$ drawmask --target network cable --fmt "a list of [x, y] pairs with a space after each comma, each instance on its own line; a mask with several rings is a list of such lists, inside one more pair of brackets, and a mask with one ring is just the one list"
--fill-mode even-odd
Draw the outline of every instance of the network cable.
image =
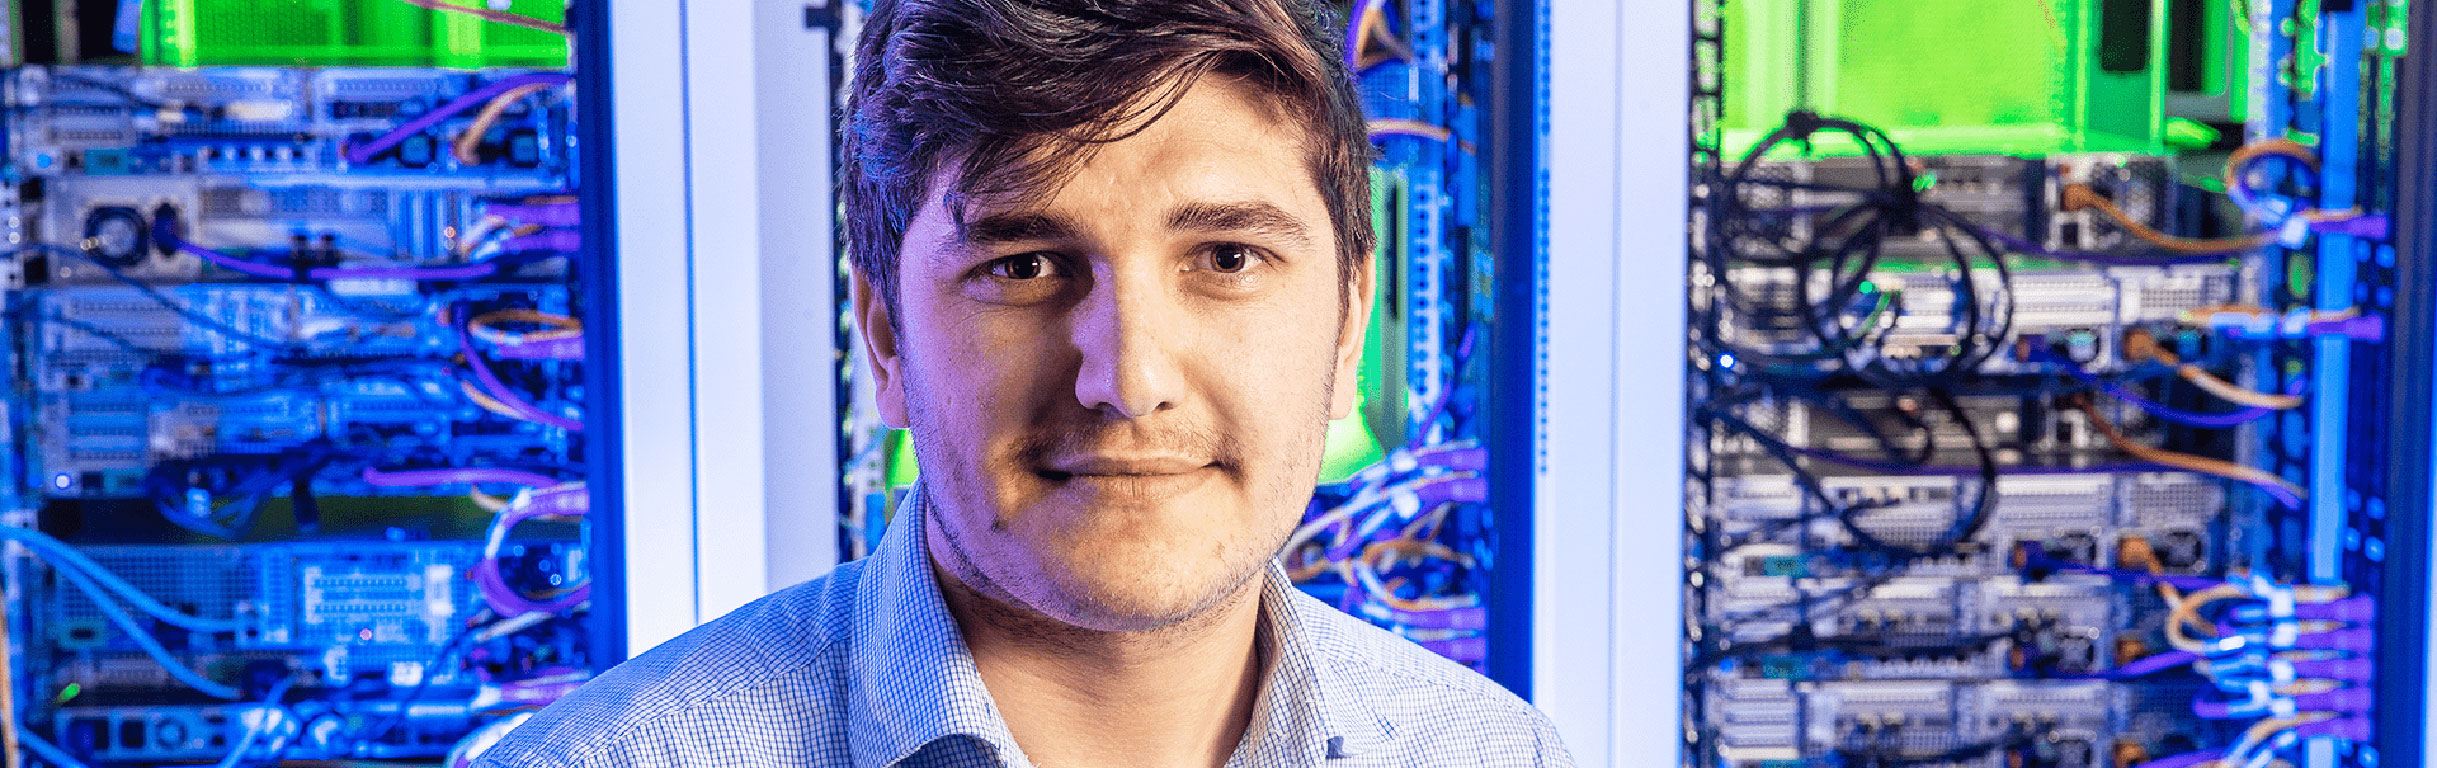
[[[569, 75], [550, 73], [530, 73], [504, 77], [465, 93], [416, 118], [364, 143], [348, 147], [342, 155], [349, 163], [364, 164], [412, 136], [470, 109], [474, 109], [509, 91], [528, 85], [561, 86], [573, 81]], [[481, 10], [448, 5], [441, 0], [400, 0], [425, 7], [448, 6], [452, 11], [471, 13]], [[503, 16], [518, 18], [511, 14], [499, 14]]]
[[475, 379], [464, 386], [468, 394], [492, 410], [520, 419], [576, 432], [582, 431], [583, 425], [581, 421], [544, 410], [505, 385], [475, 345], [469, 325], [454, 323], [444, 316], [443, 321], [453, 327], [464, 356], [467, 369]]

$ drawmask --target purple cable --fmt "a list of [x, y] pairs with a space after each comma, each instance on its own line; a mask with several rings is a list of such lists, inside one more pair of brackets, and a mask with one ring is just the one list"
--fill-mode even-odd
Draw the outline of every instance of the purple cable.
[[2309, 659], [2290, 662], [2296, 679], [2323, 679], [2358, 682], [2366, 682], [2374, 678], [2374, 666], [2368, 659], [2354, 658], [2336, 659]]
[[2313, 335], [2337, 335], [2346, 336], [2358, 341], [2379, 342], [2385, 340], [2384, 325], [2381, 317], [2374, 315], [2364, 315], [2343, 320], [2313, 322], [2306, 325], [2306, 333]]
[[2374, 631], [2367, 628], [2359, 628], [2317, 633], [2305, 633], [2296, 638], [2294, 647], [2307, 650], [2330, 650], [2356, 652], [2367, 652], [2375, 648]]
[[2199, 660], [2199, 654], [2183, 651], [2169, 651], [2148, 656], [2112, 669], [2084, 676], [2085, 678], [2118, 680], [2141, 677], [2176, 668], [2190, 665]]
[[2108, 576], [2112, 578], [2143, 583], [2164, 583], [2182, 590], [2204, 589], [2222, 583], [2202, 577], [2158, 574], [2141, 571], [2096, 568], [2065, 563], [2051, 566], [2060, 571]]
[[[2355, 596], [2322, 603], [2298, 603], [2293, 606], [2293, 618], [2310, 621], [2333, 621], [2349, 623], [2366, 623], [2376, 620], [2375, 598], [2364, 596]], [[2259, 607], [2244, 607], [2235, 609], [2232, 615], [2238, 619], [2248, 621], [2266, 621], [2264, 609]]]
[[2372, 725], [2367, 717], [2351, 716], [2299, 725], [2295, 729], [2296, 735], [2302, 738], [2329, 737], [2356, 742], [2370, 740]]
[[2316, 320], [2305, 323], [2297, 336], [2280, 323], [2264, 331], [2240, 324], [2217, 325], [2232, 339], [2275, 339], [2341, 336], [2357, 341], [2378, 342], [2385, 340], [2385, 327], [2381, 318], [2375, 315], [2364, 315], [2338, 320]]
[[367, 468], [362, 472], [361, 478], [369, 484], [382, 487], [418, 487], [486, 483], [510, 484], [531, 487], [543, 487], [558, 484], [557, 480], [541, 474], [519, 470], [495, 468], [471, 468], [389, 471]]
[[2243, 702], [2238, 705], [2232, 702], [2196, 699], [2191, 706], [2195, 716], [2206, 719], [2231, 719], [2245, 717], [2264, 710], [2265, 705], [2254, 702]]
[[555, 73], [531, 73], [503, 78], [462, 95], [362, 145], [347, 148], [343, 156], [351, 164], [367, 163], [372, 157], [395, 146], [409, 137], [431, 127], [448, 118], [477, 106], [509, 90], [532, 84], [557, 85], [572, 82], [570, 75]]
[[1414, 493], [1424, 509], [1433, 508], [1443, 504], [1465, 502], [1477, 503], [1486, 501], [1488, 496], [1488, 481], [1483, 477], [1466, 477], [1438, 482], [1433, 482], [1415, 489]]
[[[506, 583], [495, 554], [490, 554], [475, 564], [470, 573], [486, 602], [505, 619], [528, 613], [559, 613], [577, 606], [589, 599], [590, 583], [581, 584], [554, 598], [539, 601], [525, 596]], [[520, 523], [537, 517], [579, 515], [588, 513], [588, 494], [575, 484], [557, 485], [539, 492], [528, 491], [525, 504], [513, 507], [494, 519], [486, 536], [486, 552], [493, 553], [511, 530]], [[567, 501], [565, 497], [575, 497], [578, 501]]]
[[464, 325], [454, 326], [469, 367], [478, 379], [478, 386], [485, 394], [528, 420], [576, 432], [582, 431], [583, 425], [578, 421], [543, 411], [505, 386], [482, 358]]
[[568, 335], [533, 341], [522, 341], [499, 344], [495, 349], [496, 357], [503, 359], [526, 360], [581, 360], [584, 356], [584, 343], [582, 335]]
[[[1416, 509], [1427, 510], [1449, 503], [1471, 502], [1476, 503], [1486, 501], [1488, 494], [1487, 479], [1475, 476], [1454, 476], [1450, 475], [1426, 480], [1404, 488], [1382, 499], [1378, 504], [1391, 504], [1398, 495], [1409, 494], [1416, 500]], [[1380, 528], [1345, 537], [1326, 548], [1324, 558], [1331, 561], [1340, 561], [1350, 557], [1371, 541], [1370, 537]]]
[[571, 252], [577, 250], [580, 244], [580, 236], [577, 231], [569, 229], [552, 229], [529, 235], [515, 236], [502, 241], [500, 249], [504, 252], [535, 251], [550, 251]]
[[485, 560], [477, 563], [472, 570], [472, 575], [486, 603], [506, 619], [529, 613], [559, 613], [584, 603], [590, 596], [590, 583], [580, 585], [557, 597], [539, 601], [527, 598], [505, 583], [495, 560]]
[[[2374, 631], [2367, 628], [2355, 628], [2316, 632], [2302, 633], [2295, 636], [2290, 646], [2279, 646], [2303, 650], [2327, 650], [2366, 653], [2374, 648]], [[2219, 636], [2247, 635], [2256, 637], [2265, 630], [2220, 620], [2214, 625]]]
[[488, 215], [497, 216], [516, 224], [534, 224], [553, 227], [571, 227], [580, 223], [580, 207], [573, 203], [534, 204], [514, 203], [500, 203], [483, 206], [483, 212]]
[[1451, 443], [1444, 445], [1459, 446], [1450, 449], [1419, 451], [1412, 455], [1419, 465], [1457, 471], [1484, 472], [1488, 462], [1486, 449], [1470, 443]]
[[2326, 692], [2298, 694], [2292, 697], [2296, 708], [2303, 711], [2337, 712], [2350, 714], [2368, 712], [2372, 705], [2370, 689], [2363, 687], [2348, 687]]
[[2379, 214], [2369, 214], [2346, 219], [2313, 223], [2311, 229], [2322, 233], [2343, 235], [2372, 240], [2383, 240], [2389, 236], [2391, 227], [2387, 217]]
[[[2317, 712], [2360, 713], [2369, 711], [2372, 699], [2368, 687], [2349, 687], [2326, 692], [2296, 694], [2290, 697], [2291, 704], [2298, 711]], [[2270, 703], [2262, 700], [2224, 701], [2195, 698], [2192, 708], [2195, 715], [2205, 719], [2231, 719], [2253, 717], [2270, 710]]]

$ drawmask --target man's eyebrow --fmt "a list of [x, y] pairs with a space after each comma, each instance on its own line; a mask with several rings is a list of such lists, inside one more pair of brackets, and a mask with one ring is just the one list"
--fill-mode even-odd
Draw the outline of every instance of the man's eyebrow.
[[1011, 243], [1074, 239], [1076, 228], [1063, 218], [1036, 212], [1009, 212], [993, 214], [963, 224], [959, 229], [959, 240], [969, 246], [985, 246]]
[[1301, 220], [1277, 206], [1264, 202], [1206, 203], [1198, 202], [1180, 205], [1171, 210], [1167, 223], [1171, 229], [1207, 233], [1250, 232], [1305, 243], [1310, 241], [1309, 227]]

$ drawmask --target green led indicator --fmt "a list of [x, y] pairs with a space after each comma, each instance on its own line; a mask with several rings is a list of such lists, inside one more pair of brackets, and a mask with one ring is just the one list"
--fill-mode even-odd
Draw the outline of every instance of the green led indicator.
[[53, 705], [63, 704], [81, 694], [81, 683], [69, 683], [61, 689], [54, 699]]

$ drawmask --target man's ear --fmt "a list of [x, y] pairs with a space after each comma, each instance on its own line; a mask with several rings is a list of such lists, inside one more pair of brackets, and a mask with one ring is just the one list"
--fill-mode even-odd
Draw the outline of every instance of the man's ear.
[[1332, 400], [1329, 413], [1332, 420], [1345, 418], [1352, 414], [1359, 397], [1359, 376], [1366, 333], [1369, 326], [1375, 297], [1373, 259], [1365, 257], [1350, 265], [1355, 273], [1342, 289], [1348, 293], [1337, 343]]
[[886, 302], [861, 269], [851, 269], [850, 297], [863, 354], [873, 377], [877, 409], [883, 423], [892, 428], [904, 429], [909, 427], [904, 394], [904, 361], [896, 329]]

